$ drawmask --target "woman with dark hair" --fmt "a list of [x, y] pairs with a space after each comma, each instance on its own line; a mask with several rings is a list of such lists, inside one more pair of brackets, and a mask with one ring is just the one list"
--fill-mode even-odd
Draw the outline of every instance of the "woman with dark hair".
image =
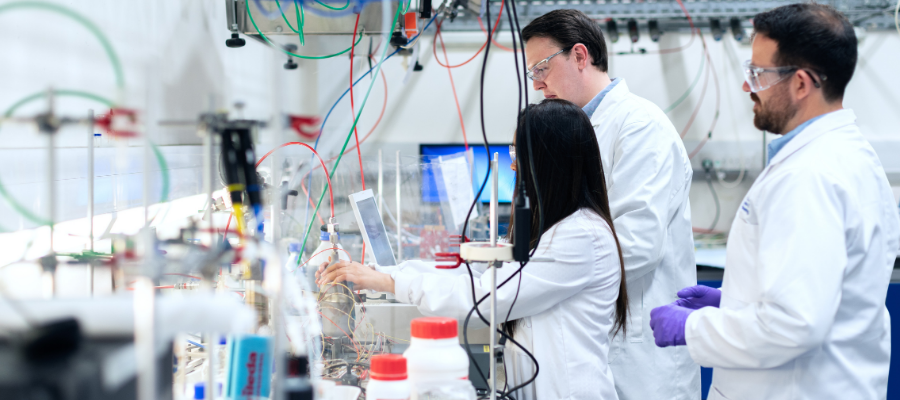
[[[520, 283], [517, 278], [497, 291], [497, 315], [510, 317], [504, 328], [537, 359], [541, 370], [534, 383], [513, 394], [517, 400], [540, 399], [618, 399], [609, 365], [609, 341], [615, 334], [624, 334], [627, 312], [627, 298], [621, 252], [612, 223], [598, 144], [590, 120], [581, 109], [568, 101], [553, 99], [529, 106], [519, 117], [515, 140], [515, 167], [518, 187], [525, 187], [532, 209], [532, 236], [528, 239], [530, 248], [538, 247], [533, 257], [553, 260], [549, 262], [531, 262], [522, 269]], [[355, 283], [357, 288], [393, 293], [398, 301], [416, 305], [423, 314], [464, 319], [472, 308], [472, 283], [464, 269], [455, 276], [434, 272], [433, 266], [420, 261], [407, 261], [396, 267], [377, 270], [353, 262], [341, 262], [327, 268], [323, 264], [318, 274], [320, 283], [348, 281]], [[534, 375], [534, 364], [527, 355], [510, 343], [507, 347], [507, 381], [510, 388], [528, 380]], [[490, 292], [490, 275], [477, 273], [474, 285], [476, 297], [480, 298]], [[519, 263], [506, 263], [498, 272], [498, 282], [504, 281], [519, 269]], [[540, 232], [537, 191], [540, 195], [543, 224]], [[482, 302], [481, 313], [488, 313], [489, 301]], [[473, 326], [482, 327], [483, 323], [476, 317]]]

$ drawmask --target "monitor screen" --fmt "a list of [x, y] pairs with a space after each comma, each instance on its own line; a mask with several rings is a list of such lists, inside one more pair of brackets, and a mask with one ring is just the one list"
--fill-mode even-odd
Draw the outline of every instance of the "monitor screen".
[[[511, 203], [515, 186], [515, 173], [511, 169], [511, 160], [509, 154], [509, 143], [505, 144], [494, 144], [490, 145], [491, 158], [495, 152], [499, 154], [498, 199], [498, 203]], [[463, 144], [420, 144], [420, 154], [425, 162], [429, 162], [440, 156], [447, 156], [466, 152]], [[473, 178], [473, 193], [477, 193], [487, 173], [488, 165], [488, 158], [485, 153], [485, 146], [470, 145], [469, 149], [473, 150], [474, 165]], [[435, 175], [430, 169], [424, 169], [422, 179], [422, 202], [435, 203], [440, 202]], [[490, 193], [491, 183], [489, 180], [480, 198], [481, 203], [490, 203]]]
[[374, 254], [378, 265], [385, 266], [390, 266], [397, 265], [390, 245], [389, 238], [380, 216], [374, 197], [369, 197], [356, 202], [356, 205], [370, 243], [372, 253]]

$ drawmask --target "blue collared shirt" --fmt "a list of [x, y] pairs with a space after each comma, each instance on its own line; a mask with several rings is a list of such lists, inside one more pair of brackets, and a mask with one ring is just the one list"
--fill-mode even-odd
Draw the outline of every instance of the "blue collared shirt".
[[588, 116], [590, 118], [599, 106], [605, 95], [611, 91], [621, 79], [619, 78], [614, 78], [608, 86], [606, 87], [590, 101], [587, 105], [583, 107], [583, 110]]
[[818, 116], [817, 116], [810, 119], [801, 124], [791, 131], [780, 138], [774, 140], [768, 144], [768, 155], [767, 166], [780, 150], [785, 146], [795, 137], [811, 124], [822, 117], [827, 114], [823, 114]]

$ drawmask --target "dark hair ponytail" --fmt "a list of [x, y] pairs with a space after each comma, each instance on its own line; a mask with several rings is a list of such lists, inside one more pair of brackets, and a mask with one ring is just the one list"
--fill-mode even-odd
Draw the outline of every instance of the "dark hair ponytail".
[[[601, 217], [608, 225], [613, 235], [620, 263], [621, 278], [618, 297], [616, 301], [613, 333], [625, 332], [628, 307], [625, 273], [621, 250], [612, 220], [599, 147], [591, 122], [583, 110], [569, 101], [558, 99], [549, 99], [534, 105], [530, 105], [519, 115], [516, 135], [517, 161], [517, 187], [525, 186], [532, 209], [532, 237], [528, 239], [532, 250], [540, 236], [554, 225], [582, 208], [589, 209]], [[534, 186], [535, 177], [537, 181], [542, 203], [543, 231], [540, 231], [537, 206], [537, 192]], [[510, 334], [514, 333], [516, 321], [504, 325], [504, 329]], [[532, 147], [529, 151], [525, 132], [527, 128], [530, 134]], [[513, 232], [512, 225], [516, 222], [512, 220], [509, 232]]]

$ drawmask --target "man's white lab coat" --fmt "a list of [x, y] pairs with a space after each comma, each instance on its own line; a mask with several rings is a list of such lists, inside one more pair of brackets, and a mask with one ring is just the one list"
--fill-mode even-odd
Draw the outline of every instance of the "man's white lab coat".
[[[521, 287], [517, 296], [518, 277], [497, 290], [497, 319], [504, 320], [513, 304], [510, 320], [519, 320], [514, 338], [536, 357], [540, 370], [535, 383], [513, 394], [517, 400], [556, 399], [613, 400], [617, 398], [608, 364], [609, 333], [615, 313], [615, 302], [618, 297], [621, 274], [617, 248], [611, 230], [595, 212], [582, 209], [559, 222], [543, 234], [535, 257], [552, 258], [554, 262], [530, 262], [522, 270]], [[398, 301], [415, 305], [424, 315], [455, 317], [462, 322], [473, 306], [471, 282], [464, 266], [456, 270], [433, 270], [433, 263], [408, 260], [391, 272], [395, 285], [395, 296]], [[534, 372], [534, 362], [509, 341], [506, 346], [507, 379], [511, 388], [531, 378]], [[490, 293], [490, 273], [475, 272], [475, 293], [478, 298]], [[498, 271], [497, 284], [512, 276], [520, 266], [516, 263], [505, 263]], [[470, 321], [470, 327], [485, 327], [476, 314]], [[489, 299], [478, 308], [489, 319]]]
[[692, 313], [686, 321], [686, 342], [692, 358], [701, 365], [715, 368], [709, 399], [811, 399], [885, 399], [890, 361], [890, 317], [885, 306], [886, 293], [900, 242], [900, 219], [882, 164], [856, 125], [852, 110], [841, 110], [826, 115], [809, 125], [776, 154], [746, 195], [731, 228], [720, 308], [704, 308]]
[[679, 134], [664, 113], [654, 104], [631, 93], [623, 78], [603, 99], [591, 117], [601, 152], [612, 215], [623, 253], [630, 309], [627, 337], [619, 336], [613, 341], [609, 357], [619, 398], [625, 400], [689, 399], [696, 400], [700, 398], [700, 370], [684, 348], [660, 348], [656, 346], [649, 324], [651, 309], [673, 302], [679, 289], [696, 284], [696, 276], [689, 196], [692, 173], [690, 162]]

